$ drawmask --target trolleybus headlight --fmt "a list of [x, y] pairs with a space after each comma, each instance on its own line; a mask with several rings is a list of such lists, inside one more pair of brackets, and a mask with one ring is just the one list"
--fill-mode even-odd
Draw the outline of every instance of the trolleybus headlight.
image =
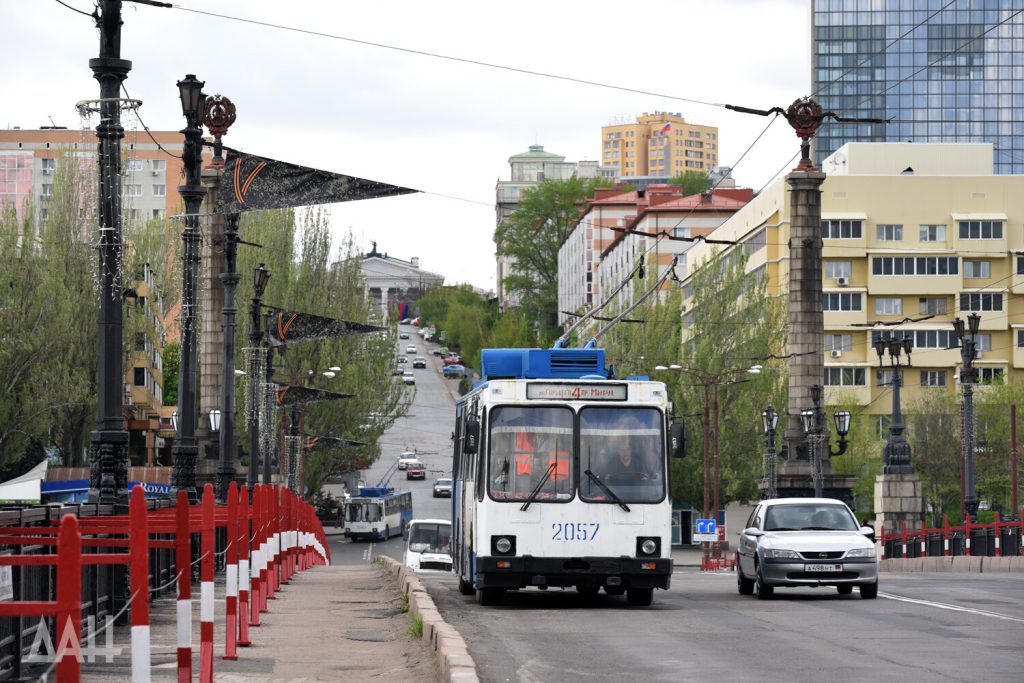
[[660, 538], [654, 537], [638, 537], [637, 542], [637, 554], [647, 556], [660, 556]]
[[496, 555], [515, 555], [515, 537], [503, 535], [501, 536], [492, 536], [492, 552]]

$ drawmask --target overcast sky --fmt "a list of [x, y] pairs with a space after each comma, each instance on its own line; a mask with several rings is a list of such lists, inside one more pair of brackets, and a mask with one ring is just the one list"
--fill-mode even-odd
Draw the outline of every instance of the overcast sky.
[[[228, 95], [238, 106], [238, 119], [224, 142], [244, 151], [327, 170], [419, 189], [429, 193], [335, 205], [332, 210], [336, 242], [350, 229], [367, 251], [374, 239], [380, 250], [403, 259], [419, 256], [422, 268], [443, 274], [448, 283], [468, 282], [486, 289], [494, 289], [494, 189], [497, 179], [509, 179], [508, 157], [538, 143], [572, 161], [599, 158], [601, 125], [654, 110], [680, 112], [688, 121], [720, 127], [720, 164], [734, 166], [738, 184], [759, 189], [798, 152], [798, 141], [784, 121], [777, 121], [741, 163], [736, 162], [768, 121], [671, 97], [759, 107], [785, 106], [809, 91], [808, 0], [681, 0], [638, 4], [589, 0], [426, 2], [352, 2], [341, 0], [180, 0], [181, 7], [411, 49], [658, 93], [645, 95], [506, 71], [173, 9], [162, 9], [125, 2], [121, 56], [134, 64], [125, 85], [130, 96], [144, 101], [140, 116], [152, 130], [176, 130], [184, 127], [175, 82], [190, 72], [206, 82], [206, 93]], [[87, 61], [99, 53], [93, 21], [50, 0], [0, 0], [6, 55], [0, 66], [5, 95], [0, 101], [0, 127], [37, 128], [44, 125], [81, 126], [73, 103], [99, 95]], [[64, 0], [68, 5], [91, 12], [91, 0]]]

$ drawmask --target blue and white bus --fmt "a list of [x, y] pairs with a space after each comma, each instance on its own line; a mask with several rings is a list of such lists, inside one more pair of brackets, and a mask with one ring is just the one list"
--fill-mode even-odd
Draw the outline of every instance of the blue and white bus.
[[392, 536], [403, 535], [406, 525], [412, 520], [412, 497], [409, 491], [397, 491], [385, 486], [377, 487], [359, 487], [358, 495], [346, 500], [344, 507], [345, 537], [355, 540], [360, 539], [386, 540]]
[[664, 384], [643, 378], [609, 379], [602, 349], [488, 349], [482, 352], [483, 381], [457, 402], [453, 473], [453, 564], [462, 594], [475, 594], [480, 605], [498, 604], [508, 590], [572, 586], [585, 597], [594, 597], [602, 588], [609, 595], [625, 595], [630, 605], [650, 605], [655, 588], [668, 589], [671, 576], [671, 508], [668, 456], [683, 455], [682, 425], [670, 425], [671, 408]]

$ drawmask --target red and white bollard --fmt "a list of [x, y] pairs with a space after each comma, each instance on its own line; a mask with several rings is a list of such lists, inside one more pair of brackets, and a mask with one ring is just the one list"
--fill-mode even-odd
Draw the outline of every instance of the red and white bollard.
[[147, 511], [142, 485], [136, 485], [130, 494], [129, 513], [129, 537], [130, 589], [131, 655], [132, 683], [151, 683], [151, 653], [149, 611], [148, 563], [149, 562]]
[[249, 635], [249, 626], [250, 566], [249, 555], [250, 533], [248, 494], [247, 485], [242, 485], [238, 498], [239, 514], [239, 526], [236, 539], [239, 546], [239, 627], [238, 646], [251, 646]]
[[191, 570], [190, 507], [187, 495], [184, 491], [178, 491], [176, 506], [176, 567], [178, 571], [177, 618], [177, 670], [179, 683], [192, 683], [192, 625], [191, 602]]
[[214, 635], [215, 612], [214, 595], [215, 529], [214, 515], [215, 511], [214, 494], [212, 484], [208, 483], [204, 486], [202, 506], [201, 549], [202, 553], [200, 567], [200, 625], [201, 629], [200, 652], [200, 666], [199, 679], [200, 683], [213, 683]]
[[239, 554], [238, 531], [238, 496], [237, 485], [233, 480], [229, 485], [226, 504], [227, 516], [226, 539], [227, 543], [226, 554], [225, 625], [225, 660], [237, 660], [236, 640], [238, 627], [238, 617], [239, 571], [238, 558]]
[[253, 486], [251, 502], [252, 502], [250, 541], [251, 552], [250, 585], [250, 625], [254, 627], [260, 627], [259, 615], [261, 611], [260, 553], [261, 519], [260, 515], [261, 485], [257, 484]]

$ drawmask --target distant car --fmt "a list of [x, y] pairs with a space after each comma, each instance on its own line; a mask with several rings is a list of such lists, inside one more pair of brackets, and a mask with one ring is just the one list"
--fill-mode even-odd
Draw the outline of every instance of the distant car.
[[417, 352], [417, 348], [415, 345], [411, 344], [406, 347], [406, 353], [409, 354], [414, 354]]
[[437, 498], [440, 497], [452, 497], [452, 489], [453, 483], [451, 478], [440, 478], [435, 480], [433, 488], [433, 497]]
[[399, 364], [404, 364], [408, 362], [408, 360], [406, 356], [397, 356], [395, 361]]
[[444, 356], [443, 363], [446, 365], [461, 364], [461, 357], [455, 353], [451, 353], [445, 357]]
[[402, 375], [405, 371], [405, 369], [400, 365], [396, 365], [394, 369], [393, 370], [393, 376], [395, 376]]
[[418, 356], [414, 358], [412, 364], [413, 368], [426, 368], [426, 357]]
[[397, 468], [400, 470], [405, 470], [410, 462], [419, 462], [418, 456], [416, 452], [405, 451], [399, 456]]
[[399, 339], [409, 339], [409, 333], [404, 331], [399, 333]]
[[426, 466], [422, 461], [416, 460], [407, 464], [406, 471], [407, 480], [419, 479], [424, 481], [426, 473]]
[[859, 588], [861, 599], [877, 598], [879, 564], [874, 543], [867, 537], [874, 531], [869, 527], [861, 527], [849, 508], [840, 500], [824, 498], [780, 498], [762, 501], [756, 506], [739, 537], [736, 572], [739, 593], [746, 596], [756, 592], [759, 599], [771, 599], [776, 587], [806, 587], [835, 586], [841, 596], [850, 594], [855, 586]]
[[409, 318], [405, 318], [399, 321], [399, 323], [400, 325], [404, 325], [409, 324], [409, 323], [411, 319]]
[[404, 371], [402, 375], [402, 379], [405, 385], [415, 385], [415, 374], [411, 371]]
[[465, 367], [460, 364], [451, 364], [449, 365], [445, 365], [442, 370], [444, 377], [450, 379], [457, 379], [465, 377]]

